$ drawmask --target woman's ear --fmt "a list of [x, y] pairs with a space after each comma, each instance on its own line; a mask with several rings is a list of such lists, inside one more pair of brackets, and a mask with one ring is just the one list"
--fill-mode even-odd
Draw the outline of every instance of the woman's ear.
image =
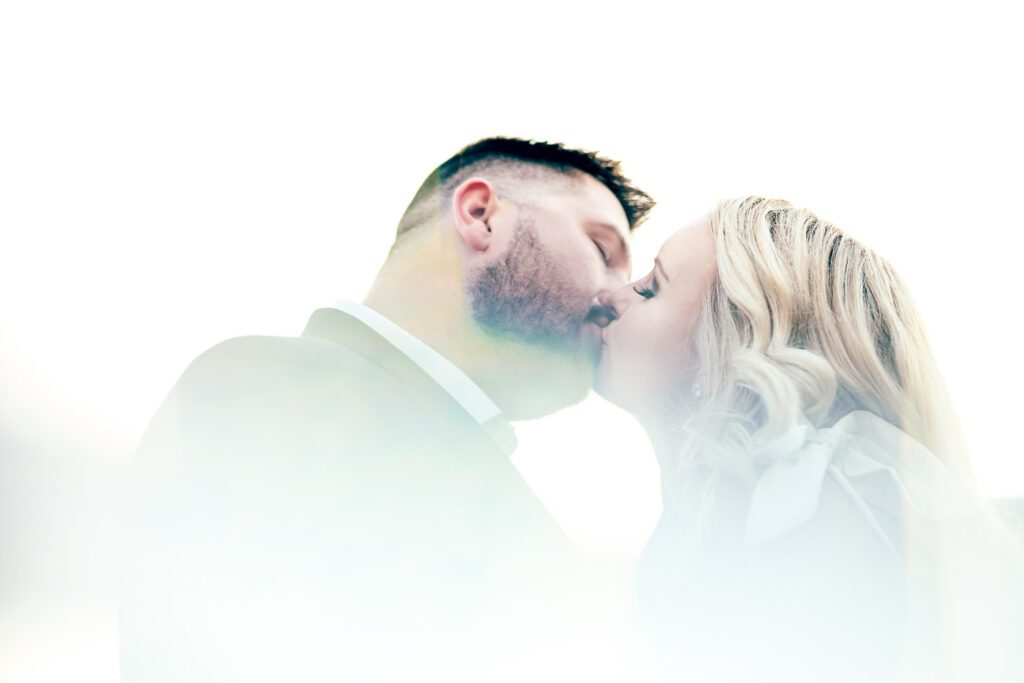
[[489, 221], [497, 209], [499, 201], [493, 186], [485, 179], [474, 177], [465, 181], [456, 188], [452, 198], [452, 211], [457, 232], [470, 249], [481, 252], [486, 251], [490, 246], [492, 235]]

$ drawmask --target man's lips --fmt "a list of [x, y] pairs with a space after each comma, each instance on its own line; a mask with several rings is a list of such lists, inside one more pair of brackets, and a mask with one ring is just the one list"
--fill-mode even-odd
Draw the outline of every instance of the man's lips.
[[593, 306], [584, 320], [595, 325], [600, 328], [605, 328], [618, 318], [617, 314], [611, 307], [601, 306]]

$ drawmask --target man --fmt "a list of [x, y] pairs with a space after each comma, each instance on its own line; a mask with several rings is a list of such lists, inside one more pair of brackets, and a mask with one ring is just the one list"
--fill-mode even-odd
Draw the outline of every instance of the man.
[[139, 450], [135, 542], [122, 621], [122, 667], [125, 682], [175, 680], [440, 680], [493, 678], [503, 659], [566, 635], [543, 632], [560, 597], [570, 592], [574, 563], [568, 542], [509, 462], [516, 438], [506, 420], [541, 416], [581, 399], [589, 388], [602, 328], [611, 318], [599, 298], [625, 283], [629, 274], [628, 236], [654, 203], [621, 174], [617, 162], [559, 145], [493, 137], [470, 145], [437, 168], [422, 185], [399, 223], [396, 240], [363, 305], [348, 303], [315, 312], [299, 338], [248, 337], [223, 342], [193, 361], [152, 422]]

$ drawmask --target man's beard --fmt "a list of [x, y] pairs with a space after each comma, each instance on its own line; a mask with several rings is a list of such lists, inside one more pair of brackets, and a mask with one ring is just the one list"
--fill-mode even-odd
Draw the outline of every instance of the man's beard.
[[474, 319], [486, 332], [512, 340], [524, 342], [571, 354], [587, 353], [583, 343], [583, 327], [592, 306], [593, 293], [584, 290], [565, 275], [566, 271], [554, 257], [540, 245], [535, 225], [529, 219], [520, 219], [503, 258], [485, 267], [466, 282]]

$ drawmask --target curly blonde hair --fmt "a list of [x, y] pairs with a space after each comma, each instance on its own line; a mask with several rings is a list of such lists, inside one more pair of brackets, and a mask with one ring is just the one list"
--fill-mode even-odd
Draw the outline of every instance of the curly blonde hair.
[[693, 338], [701, 397], [681, 425], [688, 441], [684, 462], [695, 462], [748, 479], [754, 473], [754, 444], [785, 431], [803, 416], [819, 427], [831, 424], [852, 410], [867, 410], [892, 423], [925, 445], [956, 473], [970, 481], [969, 468], [946, 389], [937, 367], [920, 317], [903, 282], [888, 262], [813, 213], [781, 200], [751, 197], [721, 201], [709, 216], [717, 258], [717, 276], [709, 290]]

